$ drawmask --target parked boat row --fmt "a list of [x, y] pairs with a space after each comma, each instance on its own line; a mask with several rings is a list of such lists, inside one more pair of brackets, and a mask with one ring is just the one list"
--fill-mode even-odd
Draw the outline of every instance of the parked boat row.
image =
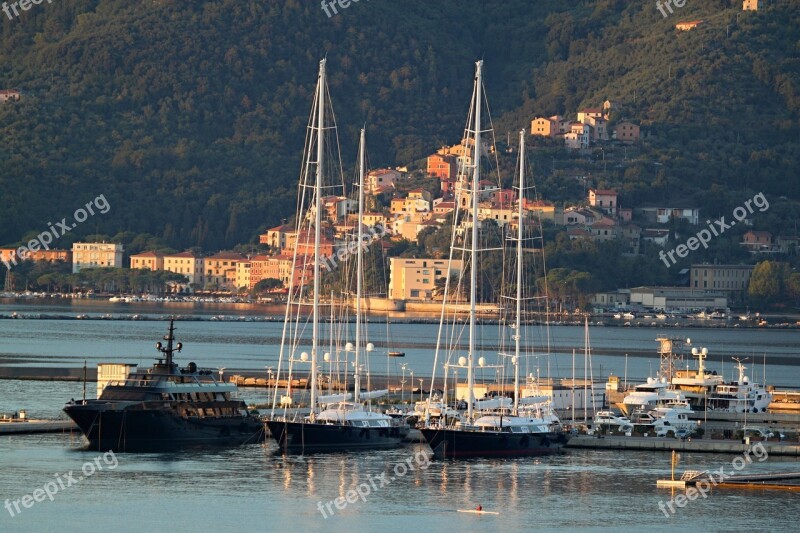
[[[457, 206], [447, 269], [456, 263], [461, 274], [445, 282], [429, 399], [417, 403], [413, 415], [381, 412], [374, 403], [390, 391], [369, 389], [369, 353], [374, 349], [364, 319], [365, 252], [368, 242], [364, 227], [366, 156], [366, 132], [361, 130], [358, 159], [358, 220], [351, 257], [326, 275], [320, 267], [327, 264], [321, 245], [331, 227], [324, 216], [326, 196], [344, 194], [341, 161], [328, 161], [328, 154], [340, 154], [327, 83], [326, 60], [321, 60], [298, 189], [297, 233], [305, 240], [294, 247], [293, 271], [306, 272], [299, 280], [290, 280], [277, 375], [288, 374], [283, 390], [275, 379], [270, 413], [262, 420], [235, 397], [236, 385], [215, 380], [212, 371], [198, 368], [194, 363], [180, 369], [173, 357], [183, 346], [174, 339], [174, 323], [171, 319], [165, 345], [156, 344], [162, 356], [152, 368], [108, 383], [95, 400], [70, 401], [64, 409], [86, 435], [91, 448], [130, 451], [213, 444], [231, 445], [262, 441], [269, 433], [284, 453], [300, 453], [380, 449], [401, 446], [410, 433], [412, 421], [437, 457], [536, 456], [558, 453], [572, 436], [555, 414], [550, 398], [531, 387], [520, 387], [520, 367], [537, 356], [528, 337], [532, 317], [543, 313], [543, 297], [524, 283], [532, 277], [531, 253], [542, 253], [541, 233], [523, 207], [526, 194], [534, 188], [526, 183], [525, 133], [520, 131], [516, 223], [503, 229], [479, 219], [479, 195], [494, 189], [483, 176], [483, 159], [492, 146], [483, 140], [493, 129], [484, 123], [483, 61], [477, 63], [463, 147], [474, 156], [460, 167], [456, 188]], [[690, 349], [698, 368], [683, 368], [683, 351], [692, 342], [659, 337], [660, 374], [635, 387], [617, 405], [625, 417], [607, 410], [596, 413], [592, 426], [626, 434], [639, 433], [660, 436], [683, 436], [697, 430], [696, 412], [765, 413], [773, 397], [764, 385], [750, 381], [742, 359], [737, 359], [738, 378], [728, 382], [705, 366], [708, 350]], [[476, 397], [475, 368], [513, 374], [513, 397]], [[300, 413], [293, 392], [293, 374], [310, 367], [308, 410]], [[491, 352], [498, 355], [498, 364], [491, 365], [481, 353], [487, 326], [502, 332]], [[354, 382], [353, 390], [332, 390], [332, 375], [326, 392], [322, 365]], [[448, 374], [466, 372], [466, 387], [455, 391], [453, 402], [448, 399]], [[497, 293], [479, 295], [479, 276], [499, 275]], [[501, 254], [506, 271], [489, 274], [481, 271]], [[323, 278], [341, 293], [322, 304]], [[433, 387], [439, 368], [444, 368], [444, 389], [438, 394]], [[500, 318], [496, 322], [478, 320], [484, 310], [493, 309]], [[460, 313], [447, 312], [457, 303]], [[403, 352], [391, 352], [389, 357], [401, 357]], [[323, 318], [323, 306], [331, 313]]]
[[[156, 344], [162, 356], [152, 368], [106, 384], [96, 400], [70, 401], [64, 410], [79, 425], [92, 448], [131, 451], [192, 445], [239, 444], [264, 440], [264, 424], [283, 453], [379, 449], [402, 445], [410, 430], [406, 417], [381, 413], [372, 402], [389, 391], [362, 391], [362, 377], [369, 379], [368, 354], [373, 348], [362, 324], [362, 303], [364, 291], [364, 214], [365, 134], [362, 129], [359, 152], [358, 221], [354, 259], [338, 269], [346, 299], [355, 305], [331, 306], [329, 320], [323, 319], [321, 305], [323, 255], [320, 244], [326, 228], [323, 201], [344, 179], [330, 174], [331, 169], [341, 169], [341, 163], [328, 164], [327, 155], [340, 153], [326, 144], [326, 140], [337, 143], [326, 78], [326, 60], [320, 61], [320, 66], [299, 188], [298, 234], [307, 239], [295, 247], [293, 264], [308, 273], [296, 286], [293, 279], [289, 287], [278, 372], [287, 371], [289, 388], [280, 394], [276, 381], [269, 415], [262, 422], [234, 397], [236, 386], [215, 380], [212, 372], [198, 368], [194, 363], [180, 369], [172, 357], [183, 347], [174, 343], [174, 324], [171, 320], [165, 346]], [[530, 321], [524, 304], [538, 300], [533, 293], [523, 292], [523, 281], [529, 277], [523, 253], [533, 247], [522, 199], [529, 188], [525, 183], [525, 139], [521, 131], [518, 188], [520, 195], [517, 233], [500, 237], [514, 243], [516, 267], [505, 284], [501, 299], [514, 303], [500, 324], [511, 335], [497, 346], [502, 360], [514, 370], [515, 397], [476, 399], [474, 365], [488, 368], [476, 345], [483, 324], [477, 320], [479, 307], [497, 307], [499, 302], [478, 302], [477, 281], [481, 257], [482, 224], [478, 221], [478, 193], [485, 186], [481, 176], [481, 155], [487, 154], [489, 143], [484, 143], [482, 60], [476, 64], [475, 84], [464, 145], [476, 155], [474, 164], [463, 166], [457, 193], [467, 199], [456, 219], [463, 221], [451, 244], [450, 263], [460, 252], [462, 265], [473, 265], [466, 287], [446, 286], [443, 307], [469, 293], [469, 329], [466, 356], [444, 363], [445, 370], [458, 367], [467, 370], [467, 395], [461, 406], [464, 410], [448, 407], [446, 391], [440, 401], [434, 400], [434, 390], [417, 417], [421, 433], [435, 454], [442, 457], [523, 456], [556, 454], [569, 439], [547, 397], [534, 394], [520, 395], [519, 369], [527, 354], [523, 345], [524, 328]], [[291, 388], [293, 370], [310, 363], [309, 413], [301, 415], [296, 408]], [[319, 369], [322, 363], [352, 373], [354, 391], [330, 391], [324, 395]], [[447, 325], [444, 311], [440, 330], [463, 327], [463, 319]], [[348, 266], [355, 266], [355, 291], [348, 288]], [[355, 307], [354, 332], [348, 331], [351, 321], [343, 314]], [[438, 348], [434, 358], [433, 384], [440, 355]], [[510, 339], [514, 344], [513, 352], [504, 347]], [[322, 321], [329, 327], [326, 338], [322, 331]], [[448, 347], [448, 355], [464, 348]]]
[[648, 378], [646, 383], [636, 385], [617, 406], [624, 414], [629, 415], [634, 411], [652, 409], [670, 402], [685, 401], [692, 410], [720, 413], [766, 413], [773, 399], [773, 393], [765, 385], [754, 382], [747, 376], [743, 358], [732, 357], [739, 377], [728, 382], [719, 374], [706, 368], [705, 362], [708, 356], [708, 349], [692, 347], [691, 354], [697, 361], [697, 369], [681, 368], [684, 356], [677, 350], [691, 344], [691, 340], [670, 339], [660, 337], [656, 339], [660, 344], [659, 352], [661, 360], [659, 375], [654, 378]]

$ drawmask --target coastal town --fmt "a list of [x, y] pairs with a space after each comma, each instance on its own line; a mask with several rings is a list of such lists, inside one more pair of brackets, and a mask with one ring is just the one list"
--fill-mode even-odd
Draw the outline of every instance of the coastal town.
[[402, 531], [422, 525], [428, 529], [582, 531], [597, 530], [792, 531], [800, 480], [800, 179], [800, 4], [783, 0], [534, 2], [511, 0], [261, 2], [246, 0], [134, 2], [21, 0], [2, 4], [7, 18], [0, 34], [0, 198], [0, 527], [0, 531]]
[[[313, 273], [313, 261], [298, 261], [295, 255], [311, 258], [311, 233], [298, 231], [293, 223], [285, 223], [258, 234], [257, 252], [245, 253], [229, 250], [206, 254], [197, 249], [175, 252], [150, 250], [128, 255], [122, 244], [109, 242], [74, 242], [71, 250], [0, 247], [0, 258], [7, 269], [5, 290], [9, 293], [31, 289], [15, 278], [13, 267], [24, 260], [71, 266], [72, 275], [91, 269], [127, 269], [178, 274], [162, 286], [147, 286], [143, 289], [168, 294], [214, 293], [231, 296], [252, 295], [257, 286], [274, 298], [283, 295], [291, 286], [298, 287]], [[371, 234], [366, 250], [383, 255], [389, 282], [382, 295], [394, 305], [435, 302], [444, 279], [462, 270], [458, 262], [447, 267], [447, 255], [392, 254], [393, 250], [406, 250], [438, 232], [449, 231], [457, 204], [466, 205], [467, 193], [457, 196], [456, 180], [461, 170], [472, 165], [473, 151], [462, 143], [441, 148], [427, 157], [425, 168], [411, 173], [404, 167], [375, 169], [367, 173], [365, 194], [369, 210], [363, 213], [363, 229]], [[701, 207], [680, 204], [623, 205], [616, 190], [589, 187], [581, 201], [559, 205], [542, 198], [522, 200], [523, 224], [552, 228], [555, 240], [561, 235], [572, 241], [618, 242], [624, 255], [635, 256], [655, 249], [663, 257], [668, 244], [688, 237], [691, 230], [705, 225]], [[683, 271], [681, 286], [619, 287], [585, 294], [585, 308], [603, 311], [626, 310], [631, 307], [649, 311], [680, 312], [710, 312], [748, 305], [749, 279], [758, 262], [776, 261], [797, 255], [798, 237], [753, 229], [752, 217], [744, 217], [738, 244], [750, 259], [738, 264], [693, 263]], [[532, 138], [561, 139], [569, 149], [588, 150], [590, 146], [634, 146], [640, 142], [640, 127], [624, 119], [609, 128], [613, 103], [606, 101], [602, 107], [579, 110], [576, 122], [559, 116], [533, 118], [529, 128]], [[328, 196], [323, 199], [325, 227], [321, 243], [321, 259], [327, 272], [353, 255], [354, 237], [358, 225], [357, 201], [345, 196]], [[517, 231], [519, 199], [516, 190], [483, 179], [479, 196], [479, 218], [494, 224], [505, 233]], [[77, 284], [61, 283], [62, 287], [85, 293]], [[770, 208], [762, 194], [763, 203], [755, 213]], [[101, 292], [120, 292], [111, 286], [101, 287]], [[484, 158], [496, 150], [493, 145], [485, 150]], [[674, 229], [678, 222], [685, 231], [683, 235]], [[575, 176], [586, 185], [587, 176]], [[413, 186], [422, 181], [427, 187]]]

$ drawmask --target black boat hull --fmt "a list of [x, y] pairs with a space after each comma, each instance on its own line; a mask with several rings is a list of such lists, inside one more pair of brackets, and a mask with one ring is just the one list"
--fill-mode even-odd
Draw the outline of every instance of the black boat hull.
[[90, 405], [73, 404], [65, 407], [64, 411], [78, 426], [89, 442], [89, 450], [128, 452], [144, 452], [167, 451], [201, 447], [230, 446], [262, 442], [266, 436], [263, 423], [256, 416], [207, 418], [193, 417], [183, 418], [170, 409], [124, 409], [112, 410]]
[[569, 437], [566, 433], [558, 432], [553, 432], [545, 434], [514, 434], [506, 432], [476, 431], [470, 431], [450, 429], [426, 428], [420, 430], [437, 458], [507, 457], [531, 457], [553, 455], [561, 452]]
[[292, 454], [339, 452], [363, 449], [389, 449], [402, 446], [405, 435], [402, 427], [395, 426], [389, 427], [355, 427], [346, 425], [300, 422], [266, 421], [270, 433], [277, 443], [281, 452]]

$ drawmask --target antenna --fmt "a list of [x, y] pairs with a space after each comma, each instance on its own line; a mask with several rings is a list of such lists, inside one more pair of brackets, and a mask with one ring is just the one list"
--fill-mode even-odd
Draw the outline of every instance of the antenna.
[[[156, 343], [157, 350], [166, 356], [163, 365], [169, 369], [173, 369], [177, 366], [173, 361], [173, 355], [175, 351], [180, 352], [182, 349], [182, 343], [178, 342], [173, 348], [174, 334], [174, 316], [171, 316], [169, 322], [168, 334], [162, 338], [168, 342], [165, 348], [160, 341]], [[163, 361], [160, 357], [158, 361]]]

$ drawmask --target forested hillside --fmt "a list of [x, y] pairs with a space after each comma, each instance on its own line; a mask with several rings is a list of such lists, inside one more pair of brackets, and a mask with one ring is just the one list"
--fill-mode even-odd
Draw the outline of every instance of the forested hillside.
[[[474, 59], [486, 59], [487, 90], [499, 137], [527, 126], [534, 115], [574, 114], [579, 107], [614, 101], [616, 117], [639, 121], [649, 135], [639, 150], [608, 155], [612, 162], [591, 176], [597, 185], [619, 187], [626, 203], [687, 199], [720, 212], [740, 203], [749, 189], [799, 199], [800, 5], [778, 0], [759, 13], [741, 13], [741, 1], [706, 0], [690, 3], [664, 19], [652, 3], [618, 0], [540, 1], [439, 0], [435, 2], [363, 0], [329, 18], [316, 1], [75, 0], [37, 5], [13, 21], [2, 16], [0, 47], [0, 89], [19, 88], [23, 100], [0, 105], [0, 195], [0, 243], [12, 244], [62, 218], [101, 193], [110, 201], [110, 213], [92, 218], [63, 238], [61, 245], [81, 235], [100, 233], [125, 241], [132, 252], [151, 246], [224, 248], [254, 239], [258, 231], [291, 215], [317, 62], [327, 54], [333, 99], [346, 165], [353, 164], [358, 127], [368, 124], [372, 166], [413, 164], [444, 143], [459, 142], [469, 99]], [[545, 147], [534, 154], [544, 194], [564, 201], [576, 191], [558, 182], [569, 158], [561, 149]], [[704, 18], [705, 24], [690, 32], [676, 32], [675, 22]]]

